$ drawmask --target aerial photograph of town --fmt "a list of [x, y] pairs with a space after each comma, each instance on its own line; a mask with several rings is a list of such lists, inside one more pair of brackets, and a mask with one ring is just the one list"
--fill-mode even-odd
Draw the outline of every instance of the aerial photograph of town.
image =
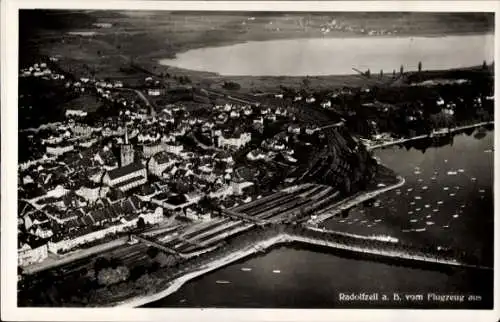
[[493, 309], [494, 225], [494, 62], [495, 14], [491, 12], [350, 12], [179, 11], [23, 9], [19, 11], [17, 226], [17, 301], [18, 307], [224, 308], [282, 308]]

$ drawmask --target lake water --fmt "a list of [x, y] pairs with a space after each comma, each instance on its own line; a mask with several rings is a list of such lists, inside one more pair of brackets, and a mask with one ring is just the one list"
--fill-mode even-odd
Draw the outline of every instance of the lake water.
[[229, 76], [281, 76], [346, 75], [355, 73], [351, 68], [356, 68], [363, 71], [370, 69], [373, 74], [383, 70], [390, 73], [394, 70], [398, 71], [402, 64], [406, 70], [416, 70], [420, 60], [423, 65], [423, 69], [436, 70], [480, 65], [483, 61], [492, 62], [494, 58], [494, 34], [437, 37], [378, 37], [291, 39], [287, 40], [255, 41], [226, 46], [195, 49], [177, 55], [176, 59], [162, 59], [159, 64], [194, 70], [213, 72]]
[[406, 182], [403, 187], [384, 194], [370, 206], [358, 206], [351, 210], [347, 218], [334, 218], [324, 224], [327, 228], [357, 233], [367, 234], [390, 235], [403, 241], [435, 247], [443, 247], [463, 250], [476, 256], [489, 265], [493, 263], [493, 154], [494, 131], [484, 132], [476, 130], [469, 135], [465, 134], [455, 135], [450, 143], [441, 147], [427, 147], [424, 141], [408, 143], [408, 150], [403, 147], [393, 147], [377, 151], [376, 155], [390, 168], [405, 177]]
[[[200, 277], [187, 283], [177, 292], [161, 300], [147, 305], [147, 307], [286, 307], [305, 308], [366, 307], [437, 307], [440, 303], [430, 302], [339, 302], [339, 292], [374, 292], [391, 294], [395, 292], [427, 294], [431, 292], [443, 294], [471, 294], [483, 296], [481, 301], [464, 303], [449, 302], [439, 307], [444, 308], [491, 308], [493, 277], [491, 272], [474, 272], [462, 270], [439, 271], [391, 265], [383, 262], [369, 261], [323, 253], [309, 249], [298, 249], [281, 247], [261, 256], [250, 258]], [[334, 218], [325, 224], [327, 227], [365, 234], [389, 234], [404, 240], [430, 245], [440, 245], [463, 249], [473, 253], [491, 265], [493, 258], [493, 151], [494, 131], [484, 132], [476, 130], [470, 134], [457, 134], [448, 145], [433, 147], [420, 143], [413, 143], [415, 147], [390, 147], [375, 153], [387, 165], [406, 178], [406, 184], [399, 189], [385, 194], [371, 206], [357, 207], [350, 212], [347, 218]], [[425, 226], [425, 231], [412, 231]], [[216, 283], [226, 280], [230, 283]], [[435, 224], [427, 225], [431, 220]]]

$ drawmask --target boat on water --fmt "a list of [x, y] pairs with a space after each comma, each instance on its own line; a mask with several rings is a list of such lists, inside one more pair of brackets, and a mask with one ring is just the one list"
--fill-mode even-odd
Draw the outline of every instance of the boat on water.
[[250, 271], [253, 269], [244, 267], [240, 269], [242, 270], [240, 271]]
[[275, 273], [279, 273], [282, 271], [278, 270], [274, 270], [271, 272]]
[[225, 280], [217, 280], [216, 283], [219, 284], [229, 284], [232, 282]]

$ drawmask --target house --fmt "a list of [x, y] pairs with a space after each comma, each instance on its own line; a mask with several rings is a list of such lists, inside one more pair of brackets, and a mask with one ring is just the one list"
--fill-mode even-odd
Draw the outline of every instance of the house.
[[253, 114], [253, 111], [251, 107], [248, 106], [244, 108], [243, 111], [243, 112], [245, 116], [249, 116], [249, 115]]
[[85, 148], [89, 148], [98, 142], [98, 139], [96, 138], [85, 140], [80, 142], [79, 145], [80, 146]]
[[68, 117], [74, 116], [79, 117], [85, 117], [87, 114], [87, 112], [85, 111], [74, 109], [67, 109], [65, 113], [65, 116]]
[[118, 160], [111, 150], [105, 148], [94, 155], [94, 160], [98, 162], [100, 165], [109, 167], [107, 169], [109, 170], [118, 166]]
[[70, 144], [65, 144], [61, 145], [47, 145], [46, 150], [47, 154], [52, 155], [61, 155], [67, 152], [74, 150], [74, 145]]
[[[70, 250], [76, 247], [126, 230], [135, 227], [139, 218], [137, 214], [140, 210], [140, 201], [137, 197], [133, 197], [126, 199], [122, 199], [113, 203], [108, 199], [99, 200], [96, 207], [92, 209], [86, 208], [80, 210], [80, 214], [78, 218], [74, 218], [63, 225], [59, 225], [59, 229], [50, 240], [48, 244], [48, 250], [53, 253]], [[152, 218], [158, 218], [157, 213]]]
[[216, 121], [214, 121], [218, 124], [223, 124], [227, 122], [228, 118], [228, 114], [226, 113], [222, 113], [220, 114], [216, 117]]
[[150, 212], [141, 214], [140, 213], [139, 218], [143, 218], [145, 223], [150, 224], [156, 224], [161, 222], [164, 220], [163, 209], [162, 207], [157, 207], [154, 212]]
[[267, 156], [263, 151], [262, 149], [255, 149], [248, 153], [247, 156], [246, 156], [248, 160], [252, 161], [259, 160], [264, 160], [268, 157]]
[[71, 128], [72, 133], [79, 136], [87, 136], [93, 133], [94, 132], [94, 128], [90, 127], [91, 126], [77, 124]]
[[109, 191], [109, 187], [101, 187], [97, 185], [94, 187], [87, 187], [83, 186], [74, 192], [79, 196], [90, 202], [94, 202], [100, 198], [104, 197]]
[[262, 125], [263, 123], [263, 118], [261, 117], [259, 117], [253, 120], [253, 124], [258, 124]]
[[242, 179], [239, 179], [235, 177], [231, 181], [231, 188], [234, 195], [239, 195], [243, 194], [243, 191], [249, 187], [254, 185], [254, 183], [252, 182], [246, 181]]
[[42, 144], [46, 144], [55, 145], [61, 143], [64, 139], [64, 137], [62, 136], [50, 136], [49, 138], [41, 140]]
[[311, 126], [307, 126], [305, 130], [305, 133], [309, 135], [311, 135], [315, 133], [315, 132], [319, 130], [319, 128], [314, 126], [315, 127]]
[[292, 125], [288, 126], [288, 129], [287, 129], [289, 133], [298, 134], [300, 134], [301, 129], [299, 125], [295, 124], [290, 124]]
[[34, 227], [31, 228], [30, 231], [33, 235], [38, 237], [42, 239], [46, 239], [51, 237], [53, 234], [50, 221], [48, 221], [43, 223], [36, 225], [36, 228]]
[[201, 194], [189, 194], [168, 195], [164, 193], [152, 197], [151, 201], [152, 203], [167, 209], [172, 210], [179, 210], [185, 208], [189, 206], [197, 203], [201, 200], [202, 196]]
[[158, 143], [160, 144], [148, 144], [143, 146], [143, 154], [145, 158], [149, 158], [153, 156], [158, 153], [162, 152], [163, 151], [167, 151], [167, 145], [163, 143]]
[[28, 244], [24, 244], [18, 251], [18, 266], [26, 266], [38, 262], [45, 260], [48, 256], [48, 247], [46, 243], [35, 248], [31, 248]]
[[106, 23], [100, 22], [98, 23], [93, 23], [92, 25], [99, 28], [111, 28], [112, 26], [112, 24], [110, 23]]
[[218, 152], [214, 155], [214, 159], [217, 161], [223, 162], [229, 164], [233, 164], [234, 162], [233, 158], [232, 158], [231, 154], [224, 150]]
[[329, 101], [323, 102], [322, 101], [321, 106], [324, 108], [330, 108], [331, 106], [331, 101], [327, 100]]
[[125, 191], [141, 185], [147, 182], [147, 173], [146, 169], [142, 164], [138, 163], [132, 163], [126, 166], [118, 168], [107, 172], [103, 178], [103, 182], [105, 185]]
[[115, 234], [137, 225], [137, 218], [129, 221], [125, 220], [121, 221], [118, 224], [109, 226], [98, 230], [94, 230], [90, 228], [77, 228], [70, 234], [63, 234], [51, 239], [48, 244], [48, 251], [56, 254], [61, 251], [66, 251], [81, 245], [101, 239], [109, 235]]
[[270, 114], [266, 116], [266, 120], [272, 121], [275, 122], [277, 118], [276, 119], [276, 115], [272, 114]]
[[179, 145], [181, 144], [177, 145], [165, 145], [165, 151], [166, 151], [173, 154], [179, 155], [184, 149], [183, 145]]
[[238, 149], [244, 146], [251, 141], [251, 133], [241, 133], [239, 137], [235, 136], [227, 138], [226, 138], [222, 135], [218, 137], [218, 146], [224, 148], [229, 148]]
[[271, 109], [269, 108], [264, 108], [266, 109], [261, 109], [261, 115], [266, 115], [270, 113], [271, 113]]
[[150, 88], [147, 90], [147, 94], [150, 96], [159, 96], [164, 94], [165, 93], [165, 89], [155, 88]]
[[177, 159], [172, 155], [165, 152], [160, 152], [152, 157], [149, 162], [148, 166], [148, 170], [153, 174], [159, 177], [160, 177], [165, 170], [177, 162]]

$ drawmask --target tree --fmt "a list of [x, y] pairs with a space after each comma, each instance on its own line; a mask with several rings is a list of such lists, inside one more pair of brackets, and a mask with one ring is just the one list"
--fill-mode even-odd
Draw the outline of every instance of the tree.
[[109, 267], [109, 260], [106, 258], [102, 257], [98, 257], [96, 261], [94, 263], [94, 271], [96, 278], [98, 275], [99, 271], [101, 271], [101, 270]]
[[103, 285], [108, 285], [115, 284], [128, 279], [130, 275], [130, 273], [127, 267], [123, 266], [119, 266], [115, 269], [111, 268], [106, 268], [98, 272], [97, 278], [98, 284]]
[[156, 258], [156, 255], [157, 257], [159, 251], [157, 251], [159, 250], [155, 247], [150, 246], [147, 250], [147, 255], [152, 259]]
[[400, 67], [400, 75], [403, 75], [404, 71], [404, 68], [402, 64]]
[[485, 70], [487, 69], [487, 64], [486, 60], [483, 60], [483, 62], [482, 69]]
[[304, 87], [309, 87], [310, 85], [310, 81], [309, 77], [307, 77], [302, 80]]
[[418, 66], [418, 72], [421, 72], [422, 70], [422, 63], [423, 62], [419, 61]]
[[213, 198], [212, 198], [207, 195], [206, 195], [200, 200], [199, 205], [201, 207], [210, 210], [215, 210], [216, 208], [215, 202], [214, 202]]
[[145, 229], [146, 228], [146, 224], [143, 217], [140, 217], [137, 222], [137, 228], [141, 230]]
[[230, 90], [239, 90], [241, 87], [241, 85], [235, 82], [229, 81], [225, 81], [223, 85], [223, 88]]

